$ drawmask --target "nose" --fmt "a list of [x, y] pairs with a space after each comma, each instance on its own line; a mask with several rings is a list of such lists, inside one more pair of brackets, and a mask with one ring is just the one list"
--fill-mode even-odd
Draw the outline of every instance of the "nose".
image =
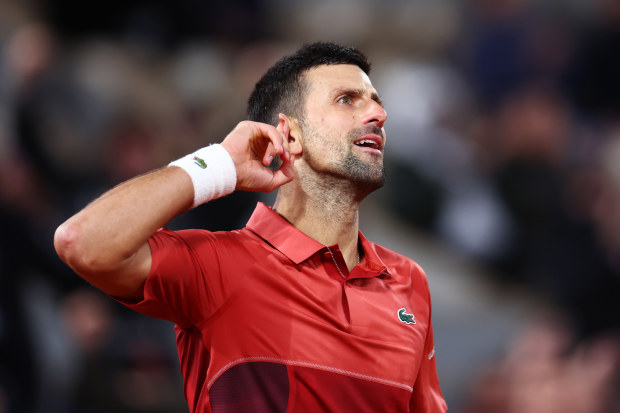
[[384, 124], [387, 118], [387, 113], [382, 105], [378, 102], [374, 100], [369, 100], [366, 111], [363, 118], [363, 123], [366, 124], [371, 123], [375, 123], [379, 127], [383, 127]]

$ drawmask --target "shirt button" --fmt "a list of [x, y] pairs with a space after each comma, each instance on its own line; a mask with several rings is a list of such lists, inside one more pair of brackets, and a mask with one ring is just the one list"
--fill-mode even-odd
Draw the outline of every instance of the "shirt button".
[[327, 258], [331, 259], [332, 257], [332, 253], [328, 251], [329, 252], [325, 252], [324, 254], [325, 258]]

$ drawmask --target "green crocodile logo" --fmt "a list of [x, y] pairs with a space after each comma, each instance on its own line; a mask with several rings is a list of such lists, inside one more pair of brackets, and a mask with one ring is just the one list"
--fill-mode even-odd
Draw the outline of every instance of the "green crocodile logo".
[[402, 308], [398, 310], [398, 316], [401, 322], [408, 324], [416, 324], [416, 322], [413, 314], [407, 314], [405, 308]]
[[193, 158], [195, 164], [201, 168], [204, 169], [208, 168], [206, 163], [202, 158], [195, 156]]

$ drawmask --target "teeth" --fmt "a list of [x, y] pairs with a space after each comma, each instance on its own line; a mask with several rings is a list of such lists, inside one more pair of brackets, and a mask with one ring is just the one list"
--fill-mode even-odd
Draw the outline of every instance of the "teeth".
[[364, 139], [366, 140], [357, 141], [355, 144], [359, 146], [364, 146], [369, 145], [367, 146], [377, 147], [376, 141]]

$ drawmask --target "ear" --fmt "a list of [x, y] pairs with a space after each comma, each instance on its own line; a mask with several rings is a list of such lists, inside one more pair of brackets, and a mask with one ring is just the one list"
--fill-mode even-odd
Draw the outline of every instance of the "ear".
[[301, 155], [303, 151], [303, 147], [301, 139], [301, 128], [297, 120], [280, 113], [278, 117], [279, 119], [277, 128], [288, 138], [289, 148], [289, 152], [297, 157]]

